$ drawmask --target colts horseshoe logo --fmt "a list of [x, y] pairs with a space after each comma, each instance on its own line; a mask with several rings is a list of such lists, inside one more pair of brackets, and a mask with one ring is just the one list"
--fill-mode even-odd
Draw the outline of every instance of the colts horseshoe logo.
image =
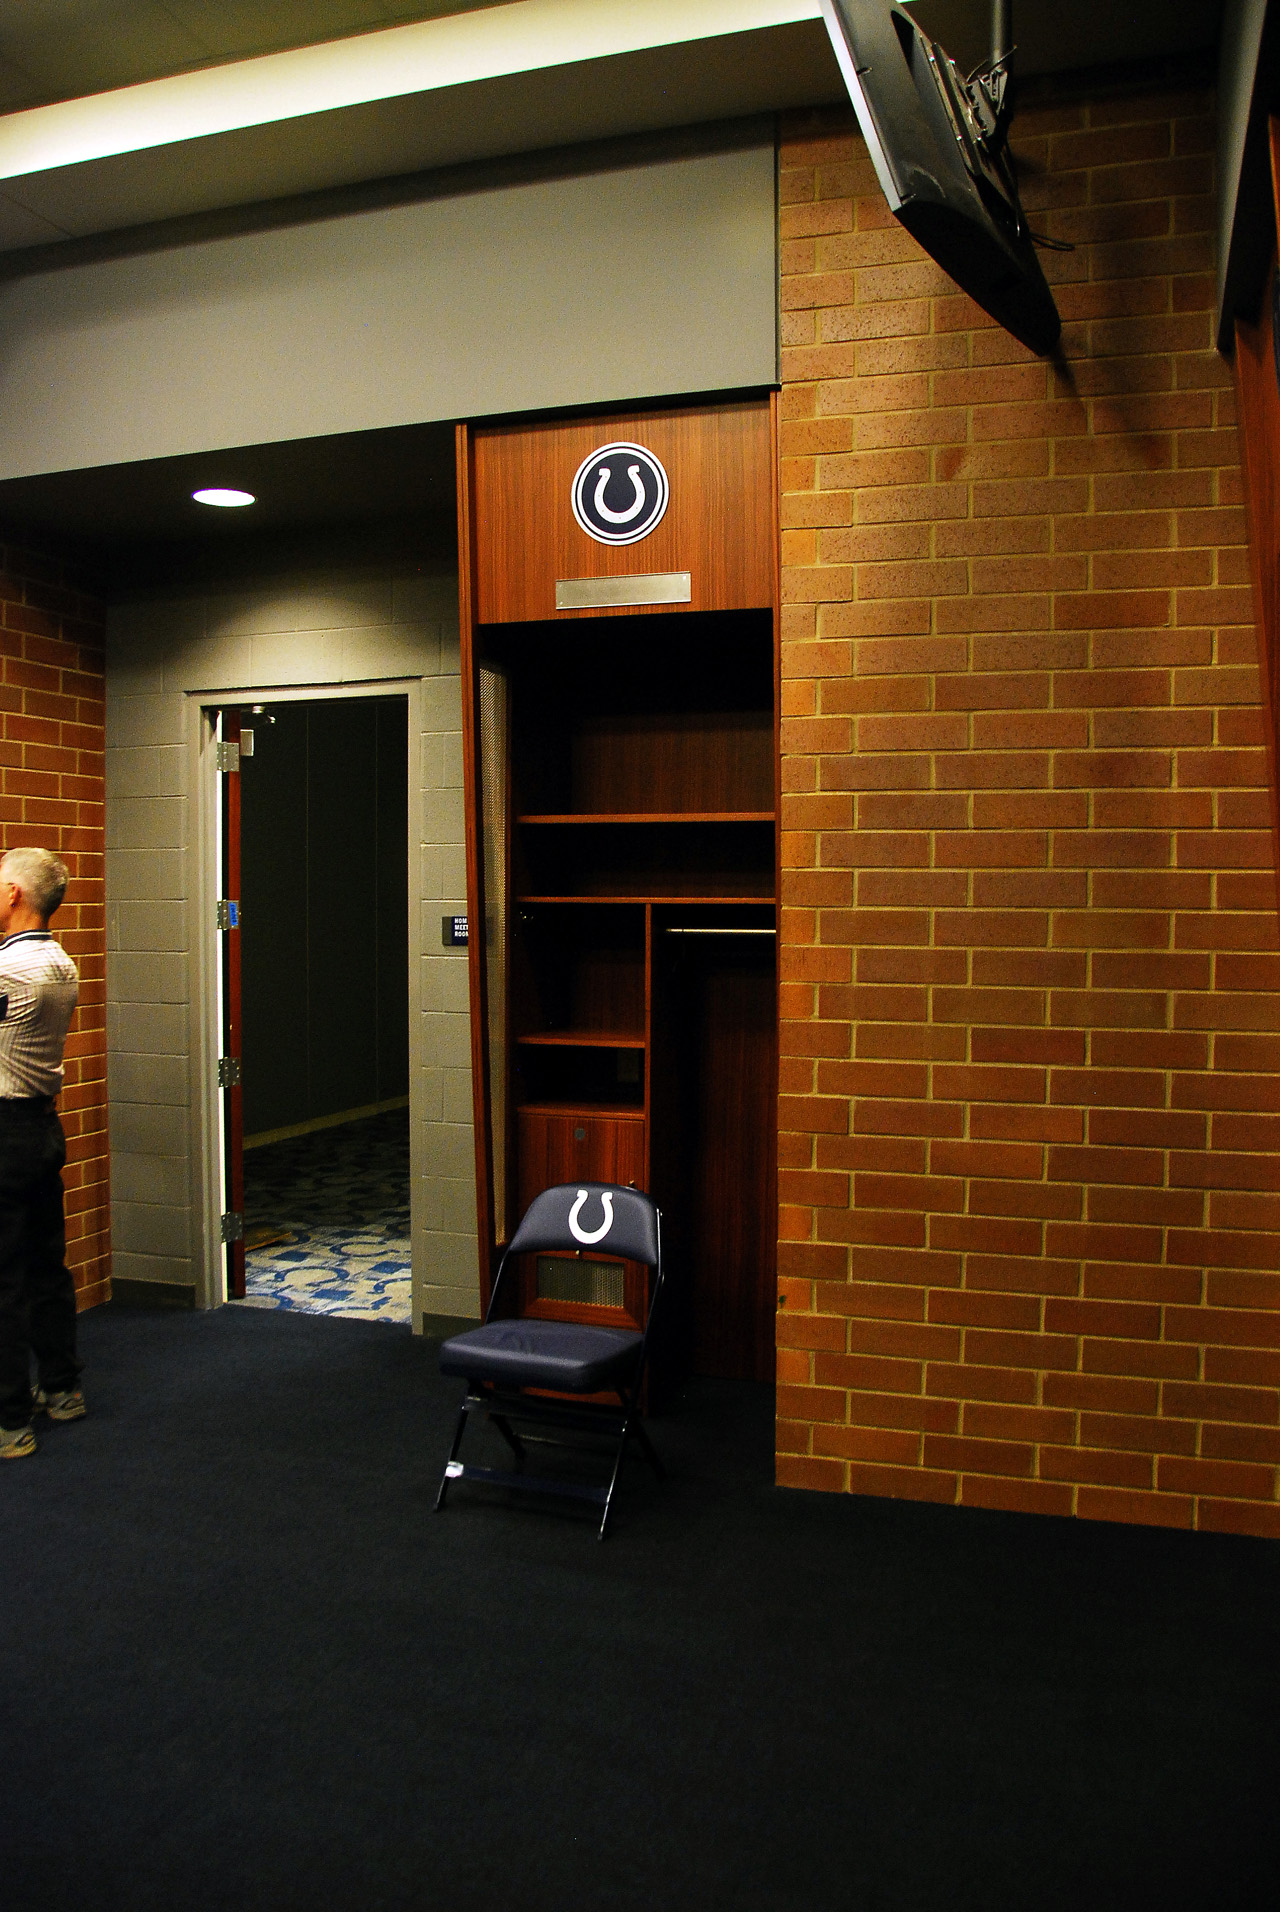
[[669, 486], [666, 472], [657, 457], [641, 445], [616, 442], [597, 449], [579, 466], [571, 490], [571, 503], [576, 522], [593, 540], [608, 545], [628, 545], [647, 537], [662, 519], [668, 504]]
[[580, 1188], [569, 1213], [568, 1224], [571, 1233], [579, 1243], [589, 1246], [598, 1243], [608, 1235], [613, 1225], [614, 1217], [611, 1191], [604, 1191], [600, 1197], [604, 1214], [604, 1221], [598, 1229], [590, 1232], [580, 1226], [578, 1218], [588, 1198], [588, 1191]]

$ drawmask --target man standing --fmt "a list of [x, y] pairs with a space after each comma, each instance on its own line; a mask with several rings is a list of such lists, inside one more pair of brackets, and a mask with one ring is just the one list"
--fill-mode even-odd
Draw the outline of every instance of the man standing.
[[[76, 965], [49, 933], [49, 920], [64, 896], [69, 874], [63, 863], [43, 848], [14, 848], [0, 858], [0, 1459], [20, 1458], [35, 1452], [32, 1415], [43, 1408], [53, 1420], [72, 1421], [86, 1412], [77, 1377], [75, 1284], [65, 1261], [65, 1220], [61, 1172], [66, 1160], [65, 1138], [54, 1102], [63, 1082], [63, 1048], [79, 992]], [[40, 1382], [33, 1398], [29, 1361], [34, 1352]]]

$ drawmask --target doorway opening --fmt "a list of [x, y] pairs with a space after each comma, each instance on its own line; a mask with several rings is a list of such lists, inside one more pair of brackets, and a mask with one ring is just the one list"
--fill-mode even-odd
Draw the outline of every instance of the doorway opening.
[[228, 750], [222, 809], [223, 988], [224, 1128], [228, 1297], [251, 1305], [409, 1324], [411, 1317], [409, 1118], [408, 699], [395, 694], [247, 704], [222, 711], [219, 735]]

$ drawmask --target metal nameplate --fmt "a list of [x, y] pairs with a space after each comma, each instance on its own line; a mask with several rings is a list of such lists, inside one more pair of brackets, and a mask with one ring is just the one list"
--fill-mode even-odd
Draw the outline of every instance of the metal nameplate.
[[685, 571], [659, 574], [640, 574], [622, 577], [562, 579], [556, 580], [555, 597], [557, 611], [670, 603], [687, 603], [691, 601], [691, 574]]

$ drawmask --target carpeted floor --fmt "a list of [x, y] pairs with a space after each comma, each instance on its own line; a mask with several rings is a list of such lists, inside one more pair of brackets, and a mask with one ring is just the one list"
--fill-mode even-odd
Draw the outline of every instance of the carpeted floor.
[[588, 1514], [518, 1507], [457, 1489], [445, 1515], [430, 1513], [458, 1391], [435, 1375], [432, 1346], [366, 1323], [236, 1308], [205, 1315], [102, 1310], [83, 1319], [90, 1419], [42, 1431], [36, 1456], [0, 1467], [4, 1626], [0, 1657], [0, 1902], [7, 1912], [509, 1912], [1076, 1912], [1264, 1909], [1280, 1901], [1280, 1547], [1269, 1543], [775, 1491], [770, 1485], [770, 1393], [758, 1387], [696, 1383], [652, 1427], [673, 1479], [659, 1488], [637, 1462], [626, 1475], [613, 1536], [599, 1546]]
[[411, 1316], [409, 1120], [407, 1107], [245, 1151], [246, 1298], [258, 1306], [382, 1321], [408, 1326]]

